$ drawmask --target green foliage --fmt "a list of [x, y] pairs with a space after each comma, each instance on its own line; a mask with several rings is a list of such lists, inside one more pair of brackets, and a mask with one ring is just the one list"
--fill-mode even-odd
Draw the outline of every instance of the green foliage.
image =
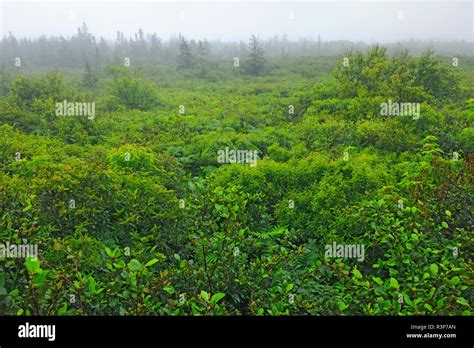
[[343, 98], [352, 98], [358, 96], [381, 96], [399, 101], [419, 102], [433, 100], [441, 102], [456, 95], [460, 90], [454, 73], [438, 59], [434, 55], [432, 50], [426, 50], [418, 60], [413, 58], [405, 51], [390, 59], [387, 56], [387, 49], [376, 45], [365, 55], [359, 52], [355, 54], [351, 52], [345, 57], [346, 61], [335, 70], [334, 74], [340, 84], [339, 96]]
[[119, 73], [114, 75], [110, 88], [111, 88], [111, 96], [114, 98], [113, 102], [130, 109], [144, 110], [145, 111], [150, 110], [160, 105], [157, 95], [157, 93], [155, 85], [149, 82], [143, 80], [137, 75], [131, 76], [127, 73]]
[[[264, 60], [259, 41], [253, 37], [253, 59], [252, 77], [242, 75], [227, 62], [207, 61], [205, 42], [182, 47], [183, 69], [170, 66], [131, 68], [111, 66], [68, 74], [67, 80], [57, 72], [35, 77], [16, 76], [0, 87], [0, 242], [35, 244], [39, 250], [38, 258], [0, 257], [0, 315], [472, 315], [473, 191], [473, 98], [467, 71], [460, 71], [461, 79], [429, 51], [416, 59], [403, 52], [390, 58], [384, 48], [376, 47], [366, 53], [348, 54], [349, 66], [340, 65], [328, 76], [330, 67], [337, 65], [335, 58], [284, 58]], [[97, 117], [55, 116], [55, 102], [75, 100], [97, 100]], [[388, 100], [420, 102], [420, 118], [380, 115], [380, 105]], [[217, 152], [225, 148], [258, 151], [256, 165], [217, 162]], [[364, 245], [364, 259], [326, 255], [326, 245]], [[189, 52], [197, 52], [197, 67], [184, 66]], [[82, 28], [79, 34], [86, 40], [88, 28]], [[267, 65], [273, 75], [262, 76]], [[185, 105], [185, 114], [179, 114], [179, 105]]]
[[65, 99], [72, 96], [68, 89], [62, 76], [59, 72], [49, 72], [45, 76], [34, 79], [28, 78], [24, 76], [19, 76], [14, 80], [8, 96], [13, 104], [21, 108], [31, 107], [33, 103], [40, 99], [44, 99], [50, 97], [57, 102], [61, 102]]
[[110, 154], [108, 158], [110, 167], [115, 170], [138, 171], [143, 171], [148, 172], [156, 170], [155, 163], [156, 159], [155, 159], [153, 154], [148, 151], [137, 146], [131, 145], [124, 145]]

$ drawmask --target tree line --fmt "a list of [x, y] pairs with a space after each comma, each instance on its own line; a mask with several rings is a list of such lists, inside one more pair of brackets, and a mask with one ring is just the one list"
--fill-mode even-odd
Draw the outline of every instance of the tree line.
[[[85, 22], [78, 30], [76, 34], [69, 37], [49, 37], [42, 35], [36, 38], [17, 38], [11, 32], [0, 40], [0, 66], [5, 67], [15, 67], [17, 57], [21, 59], [21, 66], [83, 68], [86, 63], [96, 67], [112, 64], [123, 64], [126, 57], [135, 65], [171, 63], [186, 67], [197, 65], [206, 57], [216, 60], [239, 58], [247, 57], [248, 51], [248, 45], [246, 41], [233, 42], [209, 41], [205, 38], [197, 40], [184, 38], [181, 34], [171, 36], [168, 40], [164, 40], [155, 33], [146, 33], [141, 29], [131, 37], [126, 37], [123, 32], [117, 31], [114, 40], [108, 40], [103, 37], [96, 38], [89, 30]], [[344, 54], [348, 50], [366, 50], [370, 45], [362, 42], [338, 41], [326, 41], [318, 34], [317, 39], [309, 38], [302, 38], [297, 41], [290, 41], [285, 33], [281, 36], [274, 36], [260, 41], [261, 47], [269, 58], [280, 58], [302, 56], [314, 57], [319, 56], [332, 56]], [[390, 54], [397, 53], [407, 48], [413, 55], [419, 55], [429, 47], [435, 49], [441, 55], [472, 55], [471, 43], [465, 42], [423, 42], [411, 40], [386, 45]], [[195, 61], [189, 58], [189, 52], [196, 52]]]

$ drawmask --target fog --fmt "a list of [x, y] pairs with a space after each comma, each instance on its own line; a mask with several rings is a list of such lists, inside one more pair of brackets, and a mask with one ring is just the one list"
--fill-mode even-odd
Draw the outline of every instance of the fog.
[[148, 1], [144, 2], [118, 1], [86, 1], [81, 3], [70, 1], [31, 2], [1, 1], [1, 33], [2, 37], [10, 32], [16, 37], [61, 36], [69, 37], [77, 33], [77, 28], [85, 21], [90, 32], [96, 36], [115, 40], [117, 30], [122, 31], [126, 37], [133, 36], [139, 28], [148, 33], [156, 32], [158, 36], [166, 40], [170, 37], [179, 33], [191, 38], [205, 38], [212, 40], [232, 41], [247, 40], [251, 34], [259, 34], [263, 39], [278, 35], [286, 34], [289, 40], [320, 37], [324, 40], [343, 40], [386, 43], [412, 39], [423, 40], [462, 40], [473, 41], [473, 4], [469, 1], [443, 1], [433, 2], [423, 1], [385, 2], [363, 1], [329, 2], [317, 1], [295, 2], [279, 2], [267, 1], [261, 2], [223, 1], [203, 2], [199, 1], [183, 2]]

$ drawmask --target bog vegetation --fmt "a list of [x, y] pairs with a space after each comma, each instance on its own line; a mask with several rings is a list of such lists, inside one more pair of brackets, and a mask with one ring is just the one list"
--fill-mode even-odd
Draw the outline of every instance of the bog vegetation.
[[[16, 68], [1, 70], [0, 99], [0, 239], [1, 243], [38, 245], [38, 258], [0, 257], [0, 315], [270, 315], [472, 315], [473, 294], [473, 205], [474, 123], [473, 58], [461, 57], [455, 66], [449, 57], [438, 57], [432, 50], [415, 57], [404, 51], [389, 55], [383, 46], [332, 57], [267, 57], [257, 37], [252, 37], [248, 54], [238, 59], [208, 59], [208, 42], [192, 44], [182, 38], [174, 62], [159, 64], [98, 64], [82, 61], [82, 69], [38, 71], [27, 74]], [[327, 257], [325, 245], [364, 245], [364, 258]], [[94, 103], [95, 116], [57, 114], [57, 104], [66, 102]], [[419, 104], [419, 117], [398, 113], [381, 115], [381, 105], [406, 102]], [[255, 165], [236, 160], [218, 161], [218, 153], [230, 149], [259, 154]]]

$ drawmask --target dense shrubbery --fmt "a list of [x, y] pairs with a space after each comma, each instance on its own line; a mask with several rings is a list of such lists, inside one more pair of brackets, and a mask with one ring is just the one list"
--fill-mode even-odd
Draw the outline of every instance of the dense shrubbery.
[[[220, 67], [213, 73], [226, 76], [226, 81], [213, 84], [199, 78], [181, 79], [190, 72], [156, 71], [157, 84], [139, 74], [110, 66], [97, 82], [89, 70], [86, 89], [55, 72], [37, 78], [17, 76], [10, 86], [1, 85], [0, 116], [0, 238], [1, 242], [39, 244], [39, 259], [0, 259], [0, 314], [87, 315], [110, 314], [169, 315], [396, 314], [472, 315], [473, 139], [473, 86], [462, 85], [454, 71], [429, 52], [416, 59], [404, 53], [391, 58], [378, 46], [366, 54], [350, 54], [347, 66], [341, 63], [328, 78], [313, 80], [304, 60], [292, 59], [291, 68], [285, 67], [285, 60], [268, 61], [274, 75], [241, 78]], [[62, 99], [97, 100], [96, 117], [55, 116], [55, 103]], [[217, 151], [227, 148], [259, 151], [257, 166], [217, 163]], [[420, 118], [380, 115], [381, 102], [421, 102]], [[366, 252], [364, 260], [325, 257], [325, 244], [364, 244]], [[328, 59], [317, 66], [328, 67]], [[460, 90], [469, 100], [461, 100]]]

